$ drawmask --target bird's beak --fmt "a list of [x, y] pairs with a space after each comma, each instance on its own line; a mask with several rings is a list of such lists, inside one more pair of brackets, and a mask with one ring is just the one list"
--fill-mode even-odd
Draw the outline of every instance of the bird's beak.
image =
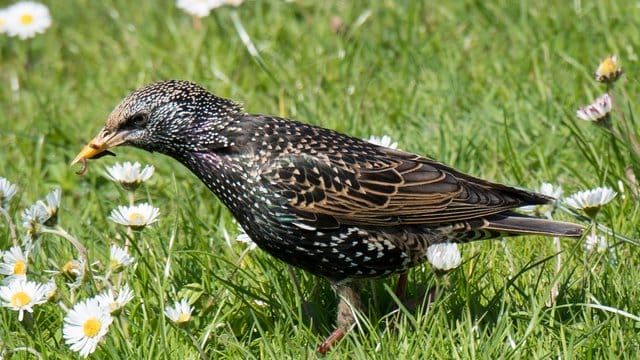
[[106, 155], [115, 155], [108, 150], [108, 149], [119, 145], [123, 143], [128, 132], [126, 131], [120, 131], [112, 132], [102, 129], [97, 136], [88, 143], [77, 155], [71, 163], [73, 165], [79, 162], [83, 163], [83, 167], [78, 174], [82, 174], [86, 169], [86, 160], [88, 159], [97, 158]]

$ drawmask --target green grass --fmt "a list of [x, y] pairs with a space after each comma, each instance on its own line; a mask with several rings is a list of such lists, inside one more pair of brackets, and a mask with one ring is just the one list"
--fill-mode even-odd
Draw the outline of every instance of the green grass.
[[[238, 232], [231, 216], [195, 177], [171, 159], [129, 148], [117, 149], [118, 157], [92, 161], [87, 175], [78, 178], [68, 164], [82, 146], [97, 133], [113, 106], [131, 90], [154, 80], [173, 78], [194, 80], [221, 96], [241, 101], [248, 112], [282, 115], [362, 137], [389, 134], [405, 150], [434, 157], [467, 173], [532, 189], [544, 181], [563, 185], [566, 194], [606, 184], [616, 190], [627, 166], [640, 167], [624, 143], [615, 143], [606, 131], [574, 118], [575, 111], [605, 90], [591, 79], [600, 58], [618, 53], [626, 74], [616, 86], [617, 100], [630, 122], [637, 111], [640, 10], [634, 2], [495, 2], [329, 1], [248, 1], [237, 9], [237, 17], [259, 51], [260, 59], [251, 55], [235, 29], [231, 8], [219, 9], [203, 20], [203, 29], [195, 31], [191, 18], [176, 8], [173, 1], [48, 1], [54, 24], [47, 32], [26, 42], [0, 35], [0, 175], [20, 186], [10, 211], [18, 223], [23, 209], [58, 186], [63, 191], [60, 225], [86, 245], [92, 261], [108, 262], [108, 244], [121, 243], [126, 231], [106, 218], [113, 207], [126, 203], [126, 193], [103, 177], [104, 167], [120, 160], [138, 161], [156, 166], [156, 175], [136, 193], [136, 201], [149, 201], [161, 209], [161, 221], [136, 238], [134, 254], [139, 263], [123, 275], [137, 296], [116, 321], [93, 357], [100, 358], [200, 358], [186, 331], [173, 326], [162, 314], [163, 307], [183, 295], [193, 299], [196, 313], [188, 328], [210, 358], [315, 358], [315, 346], [332, 330], [336, 302], [327, 282], [296, 270], [313, 316], [305, 313], [285, 265], [260, 250], [252, 251], [236, 266], [245, 245], [224, 239], [227, 232], [232, 240]], [[640, 317], [638, 247], [624, 242], [614, 247], [617, 262], [611, 263], [607, 254], [584, 255], [581, 241], [562, 240], [564, 265], [559, 275], [560, 295], [554, 308], [544, 306], [555, 277], [554, 244], [549, 238], [531, 237], [463, 245], [464, 264], [445, 279], [435, 277], [427, 265], [411, 271], [410, 297], [438, 283], [444, 291], [430, 309], [402, 310], [397, 320], [392, 316], [394, 278], [364, 282], [363, 298], [367, 309], [360, 326], [349, 334], [326, 358], [387, 359], [422, 358], [634, 358], [640, 350], [639, 322], [623, 314], [587, 306], [596, 302]], [[30, 347], [49, 360], [74, 356], [62, 339], [63, 312], [57, 302], [36, 306], [32, 324], [18, 322], [16, 311], [0, 309], [0, 345], [8, 358], [25, 359], [35, 357], [15, 348]], [[631, 238], [637, 238], [640, 207], [628, 190], [600, 212], [599, 222]], [[39, 281], [77, 255], [66, 241], [45, 235], [30, 265], [31, 278]], [[6, 222], [0, 221], [0, 248], [8, 249], [11, 242]], [[92, 297], [97, 290], [88, 284], [77, 293], [78, 298]], [[332, 32], [331, 17], [340, 17], [344, 28]], [[67, 289], [57, 301], [71, 307]], [[17, 92], [9, 84], [19, 82]]]

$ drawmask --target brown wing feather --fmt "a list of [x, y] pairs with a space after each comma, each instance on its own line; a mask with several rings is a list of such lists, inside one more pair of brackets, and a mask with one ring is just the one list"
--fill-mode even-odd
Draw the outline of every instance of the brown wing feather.
[[486, 216], [524, 205], [545, 203], [549, 200], [544, 196], [493, 183], [458, 172], [444, 165], [429, 159], [401, 151], [378, 147], [376, 156], [365, 162], [357, 162], [353, 159], [342, 156], [337, 160], [325, 155], [291, 154], [273, 161], [280, 162], [266, 167], [273, 170], [261, 176], [290, 200], [289, 204], [295, 214], [303, 221], [315, 226], [320, 219], [332, 226], [339, 224], [390, 226], [402, 224], [435, 224], [459, 221]]

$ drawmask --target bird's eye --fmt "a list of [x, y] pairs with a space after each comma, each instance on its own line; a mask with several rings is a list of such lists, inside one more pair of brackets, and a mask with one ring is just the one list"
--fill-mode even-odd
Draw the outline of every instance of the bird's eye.
[[138, 113], [134, 115], [126, 119], [126, 120], [122, 126], [122, 128], [129, 129], [138, 129], [143, 128], [146, 124], [148, 120], [148, 115], [145, 113]]

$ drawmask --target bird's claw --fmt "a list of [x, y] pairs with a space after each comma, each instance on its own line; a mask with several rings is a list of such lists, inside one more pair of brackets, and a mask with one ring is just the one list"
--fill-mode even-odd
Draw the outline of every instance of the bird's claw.
[[338, 328], [332, 332], [323, 342], [323, 343], [318, 346], [316, 350], [319, 354], [324, 355], [340, 340], [345, 336], [345, 332], [342, 328]]
[[76, 174], [80, 176], [84, 175], [88, 167], [87, 164], [87, 160], [86, 158], [85, 158], [78, 159], [82, 166], [81, 169], [76, 172]]
[[[87, 158], [85, 157], [78, 157], [77, 160], [74, 160], [74, 164], [76, 161], [80, 162], [82, 166], [80, 170], [75, 173], [80, 176], [85, 174], [88, 167], [87, 162]], [[89, 158], [93, 159], [97, 159], [107, 155], [111, 156], [115, 156], [116, 155], [112, 152], [107, 150], [104, 150], [99, 153]]]

